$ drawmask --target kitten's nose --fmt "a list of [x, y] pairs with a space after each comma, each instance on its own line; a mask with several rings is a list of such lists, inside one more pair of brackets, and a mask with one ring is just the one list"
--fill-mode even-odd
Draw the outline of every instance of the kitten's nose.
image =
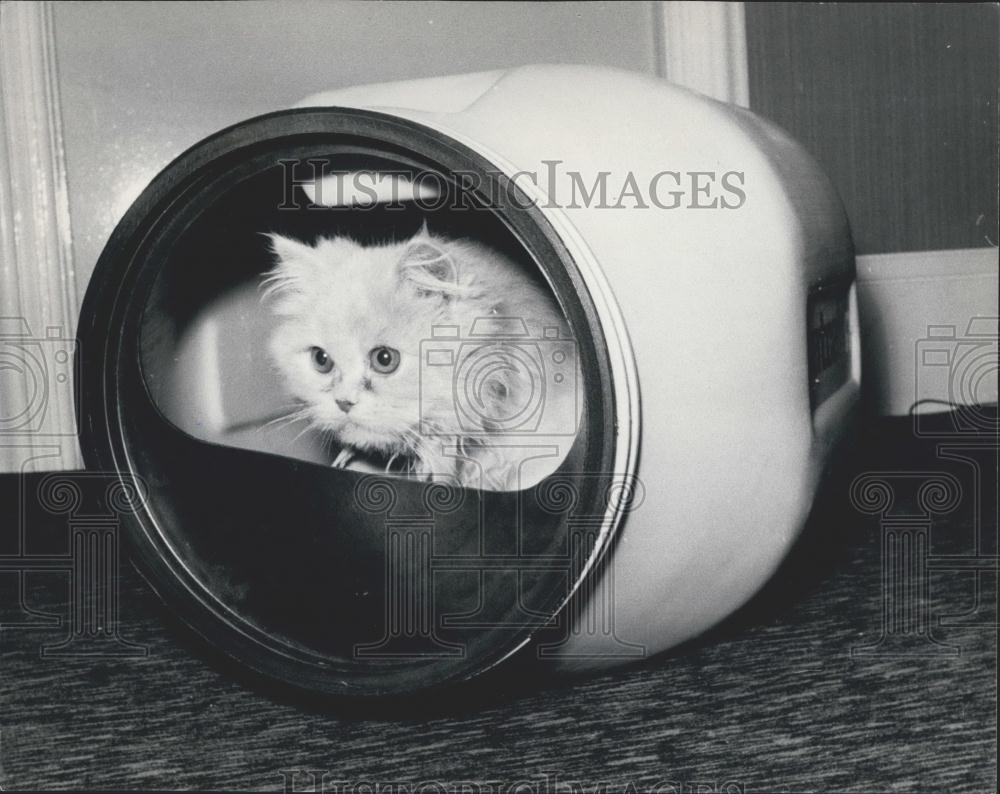
[[336, 399], [335, 401], [338, 407], [345, 413], [349, 413], [352, 407], [355, 405], [356, 401], [341, 399]]

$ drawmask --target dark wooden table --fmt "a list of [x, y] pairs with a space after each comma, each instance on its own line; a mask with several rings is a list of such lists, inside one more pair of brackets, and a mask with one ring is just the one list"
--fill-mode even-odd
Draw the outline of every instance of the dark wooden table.
[[[850, 478], [832, 485], [798, 546], [766, 590], [722, 627], [674, 652], [610, 674], [577, 679], [548, 679], [526, 659], [471, 689], [382, 712], [329, 709], [247, 679], [183, 630], [129, 565], [121, 565], [120, 637], [145, 649], [145, 655], [119, 658], [51, 654], [72, 629], [66, 571], [17, 572], [7, 548], [0, 548], [0, 622], [0, 785], [4, 788], [311, 788], [375, 794], [379, 785], [404, 784], [403, 792], [448, 793], [623, 790], [696, 791], [996, 791], [997, 690], [996, 597], [996, 446], [983, 437], [917, 442], [906, 421], [883, 422], [867, 430], [859, 465], [898, 492], [891, 514], [908, 516], [909, 537], [883, 515], [862, 512], [847, 498]], [[942, 474], [961, 491], [953, 505], [918, 499], [910, 485]], [[21, 481], [0, 477], [0, 521], [7, 531], [16, 524]]]

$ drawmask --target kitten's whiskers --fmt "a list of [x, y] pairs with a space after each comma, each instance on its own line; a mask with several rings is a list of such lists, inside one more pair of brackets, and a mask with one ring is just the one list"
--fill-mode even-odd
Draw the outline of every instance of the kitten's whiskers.
[[309, 420], [309, 416], [310, 410], [308, 406], [304, 406], [285, 414], [279, 415], [265, 422], [257, 427], [258, 432], [268, 429], [285, 426], [294, 423], [298, 421]]

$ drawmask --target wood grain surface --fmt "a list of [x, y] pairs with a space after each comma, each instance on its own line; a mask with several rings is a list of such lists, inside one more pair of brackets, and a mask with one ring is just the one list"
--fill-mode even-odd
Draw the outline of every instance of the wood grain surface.
[[[477, 684], [425, 701], [391, 705], [379, 711], [322, 705], [247, 679], [176, 624], [145, 583], [128, 565], [121, 568], [121, 637], [148, 649], [145, 657], [112, 659], [41, 656], [40, 648], [67, 636], [67, 576], [52, 572], [26, 573], [25, 606], [61, 617], [59, 626], [15, 627], [26, 616], [18, 606], [15, 571], [0, 571], [0, 786], [5, 789], [112, 788], [282, 789], [313, 790], [311, 769], [328, 790], [375, 792], [357, 784], [400, 783], [429, 794], [441, 789], [416, 784], [439, 782], [449, 791], [477, 792], [461, 782], [502, 783], [479, 791], [610, 791], [659, 787], [659, 791], [918, 791], [983, 792], [996, 790], [996, 445], [955, 449], [978, 463], [956, 460], [930, 442], [914, 442], [909, 424], [896, 422], [871, 428], [858, 466], [876, 473], [952, 474], [962, 486], [959, 505], [932, 520], [929, 551], [939, 563], [910, 603], [927, 609], [929, 635], [905, 637], [883, 621], [888, 601], [882, 566], [884, 521], [856, 510], [847, 499], [847, 479], [832, 483], [801, 541], [776, 577], [749, 606], [709, 635], [670, 654], [619, 671], [586, 678], [548, 678], [527, 655]], [[0, 520], [5, 531], [16, 525], [18, 487], [33, 483], [0, 478]], [[940, 559], [979, 559], [980, 573], [940, 568]], [[901, 490], [894, 509], [913, 518], [920, 507]], [[873, 644], [878, 654], [855, 650]], [[526, 780], [533, 788], [508, 788]]]

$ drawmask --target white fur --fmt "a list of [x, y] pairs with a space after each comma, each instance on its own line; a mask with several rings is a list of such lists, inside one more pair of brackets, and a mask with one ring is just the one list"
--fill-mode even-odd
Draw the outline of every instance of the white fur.
[[[425, 228], [408, 242], [365, 247], [345, 237], [319, 239], [313, 246], [278, 235], [270, 235], [277, 264], [264, 281], [264, 299], [279, 321], [269, 347], [272, 359], [285, 378], [290, 393], [304, 405], [303, 417], [343, 448], [338, 461], [348, 461], [355, 450], [406, 463], [406, 468], [420, 477], [497, 490], [516, 488], [520, 458], [504, 450], [505, 437], [490, 420], [477, 422], [472, 431], [458, 419], [455, 407], [455, 367], [421, 367], [421, 341], [431, 340], [434, 326], [458, 326], [460, 336], [467, 339], [475, 319], [513, 317], [523, 319], [532, 339], [543, 339], [546, 329], [556, 328], [562, 340], [571, 339], [556, 301], [530, 279], [516, 263], [479, 243], [433, 236]], [[525, 382], [513, 358], [509, 367], [498, 367], [479, 392], [485, 416], [505, 416], [505, 407], [524, 397], [523, 389], [539, 387]], [[401, 352], [397, 371], [383, 376], [370, 367], [370, 350], [383, 344]], [[575, 394], [548, 383], [545, 412], [572, 412], [575, 423]], [[313, 368], [310, 350], [317, 345], [333, 358], [334, 369], [325, 375]], [[456, 368], [476, 347], [454, 344]], [[337, 399], [356, 402], [348, 414], [337, 407]], [[493, 353], [502, 361], [508, 348], [500, 344]], [[420, 432], [430, 426], [434, 433]]]

